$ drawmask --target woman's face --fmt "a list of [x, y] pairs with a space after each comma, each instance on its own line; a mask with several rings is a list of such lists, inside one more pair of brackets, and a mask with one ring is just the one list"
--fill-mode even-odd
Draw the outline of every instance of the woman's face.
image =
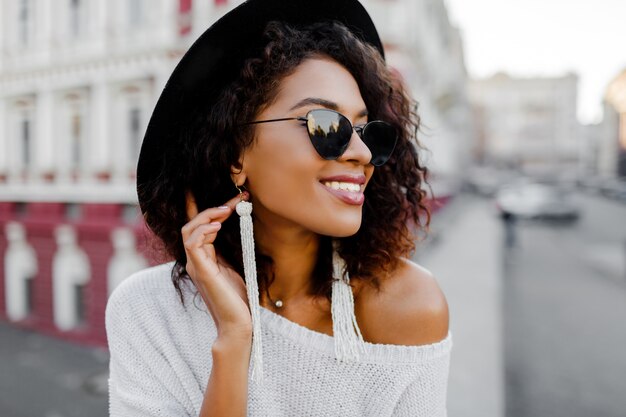
[[[358, 231], [362, 220], [363, 191], [373, 173], [374, 166], [370, 164], [371, 153], [354, 130], [347, 151], [336, 160], [325, 160], [320, 157], [312, 145], [302, 121], [288, 120], [255, 125], [256, 138], [252, 145], [244, 152], [242, 160], [243, 167], [237, 183], [242, 184], [244, 176], [246, 188], [250, 191], [256, 220], [267, 226], [281, 226], [301, 228], [318, 234], [339, 237], [351, 236]], [[281, 81], [276, 100], [259, 114], [256, 120], [262, 120], [305, 116], [311, 109], [330, 108], [343, 114], [355, 125], [367, 123], [367, 110], [355, 80], [345, 68], [330, 58], [320, 57], [305, 60], [289, 75]]]

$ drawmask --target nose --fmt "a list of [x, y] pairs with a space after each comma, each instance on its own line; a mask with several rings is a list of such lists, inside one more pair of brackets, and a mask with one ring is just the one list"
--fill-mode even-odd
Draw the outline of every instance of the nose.
[[350, 161], [357, 162], [360, 164], [365, 165], [369, 164], [372, 158], [372, 155], [370, 150], [353, 127], [351, 138], [348, 147], [338, 160], [343, 161]]

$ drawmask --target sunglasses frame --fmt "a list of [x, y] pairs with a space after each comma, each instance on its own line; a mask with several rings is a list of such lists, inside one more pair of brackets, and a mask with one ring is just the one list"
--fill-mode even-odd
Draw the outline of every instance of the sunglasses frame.
[[[363, 125], [353, 125], [347, 117], [337, 111], [330, 109], [314, 109], [307, 112], [305, 116], [285, 118], [270, 119], [243, 123], [243, 125], [293, 120], [297, 120], [306, 122], [307, 133], [312, 144], [318, 153], [319, 153], [308, 128], [309, 115], [314, 112], [329, 112], [337, 114], [341, 118], [345, 119], [351, 129], [357, 133], [362, 140], [368, 126], [373, 126], [378, 124], [382, 124], [387, 127], [393, 128], [392, 125], [386, 122], [378, 120], [371, 121]], [[393, 147], [383, 162], [377, 163], [371, 162], [379, 155], [372, 155], [372, 160], [369, 162], [376, 166], [380, 166], [387, 162], [395, 149], [397, 142], [397, 135], [395, 135]], [[345, 145], [342, 146], [341, 153], [336, 157], [328, 158], [322, 155], [319, 155], [323, 158], [329, 160], [334, 160], [339, 158], [345, 151], [349, 145], [351, 139], [351, 135]], [[372, 152], [372, 150], [368, 145], [368, 149]]]

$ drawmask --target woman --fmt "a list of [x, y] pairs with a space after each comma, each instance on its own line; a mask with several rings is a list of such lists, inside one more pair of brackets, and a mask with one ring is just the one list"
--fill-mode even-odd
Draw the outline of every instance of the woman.
[[195, 42], [174, 71], [156, 106], [143, 143], [137, 173], [139, 201], [146, 221], [175, 261], [135, 273], [116, 288], [107, 305], [106, 321], [110, 350], [110, 411], [112, 416], [444, 416], [451, 339], [446, 300], [430, 273], [405, 258], [414, 249], [412, 227], [420, 227], [426, 211], [422, 186], [427, 170], [419, 164], [415, 135], [420, 122], [402, 85], [394, 81], [385, 65], [383, 48], [369, 16], [357, 0], [249, 0], [220, 19]]

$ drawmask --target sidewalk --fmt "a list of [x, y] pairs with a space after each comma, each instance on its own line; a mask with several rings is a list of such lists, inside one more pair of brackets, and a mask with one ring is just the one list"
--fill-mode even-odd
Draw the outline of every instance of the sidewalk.
[[80, 346], [27, 330], [23, 330], [0, 321], [0, 391], [0, 417], [104, 417], [108, 415], [108, 352], [102, 349]]
[[490, 201], [460, 194], [433, 218], [432, 228], [434, 239], [418, 250], [414, 260], [428, 269], [434, 274], [447, 298], [450, 311], [450, 322], [454, 345], [452, 353], [448, 398], [448, 413], [450, 417], [502, 417], [504, 413], [504, 369], [502, 333], [500, 242], [502, 238], [499, 220], [491, 210]]

